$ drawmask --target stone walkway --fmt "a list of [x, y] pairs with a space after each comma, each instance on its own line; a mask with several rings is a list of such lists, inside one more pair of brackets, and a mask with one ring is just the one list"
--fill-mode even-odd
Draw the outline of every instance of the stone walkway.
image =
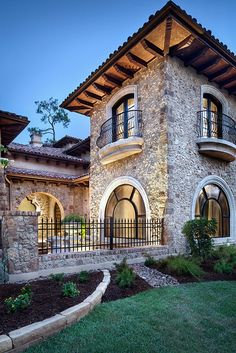
[[149, 268], [142, 264], [135, 264], [131, 266], [134, 270], [136, 274], [137, 274], [153, 287], [157, 287], [155, 288], [170, 286], [178, 285], [179, 283], [176, 279], [169, 275], [164, 274], [155, 269]]

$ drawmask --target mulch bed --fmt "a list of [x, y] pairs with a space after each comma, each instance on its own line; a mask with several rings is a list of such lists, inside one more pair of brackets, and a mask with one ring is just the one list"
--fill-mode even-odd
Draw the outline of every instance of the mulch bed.
[[188, 276], [178, 275], [171, 271], [170, 271], [165, 267], [161, 267], [158, 265], [154, 265], [150, 267], [156, 269], [159, 271], [165, 274], [170, 275], [178, 280], [179, 283], [201, 282], [208, 281], [232, 281], [236, 280], [236, 270], [231, 274], [217, 273], [213, 271], [214, 263], [213, 261], [209, 261], [202, 264], [202, 268], [205, 273], [201, 278], [197, 278], [190, 276]]
[[77, 286], [80, 292], [79, 296], [74, 298], [67, 298], [62, 296], [62, 284], [50, 279], [43, 279], [30, 282], [33, 295], [31, 305], [26, 309], [13, 313], [8, 314], [3, 301], [10, 296], [14, 297], [20, 294], [20, 291], [24, 284], [8, 284], [0, 285], [0, 335], [32, 323], [46, 319], [70, 307], [80, 303], [88, 297], [96, 288], [103, 278], [103, 272], [91, 272], [89, 281], [86, 283], [80, 283], [77, 275], [71, 275], [65, 276], [63, 282], [72, 281], [77, 283]]
[[151, 288], [152, 288], [149, 284], [137, 275], [136, 276], [134, 285], [130, 288], [121, 288], [117, 285], [115, 281], [117, 271], [111, 271], [111, 281], [102, 299], [102, 302], [107, 302], [128, 297], [147, 290]]

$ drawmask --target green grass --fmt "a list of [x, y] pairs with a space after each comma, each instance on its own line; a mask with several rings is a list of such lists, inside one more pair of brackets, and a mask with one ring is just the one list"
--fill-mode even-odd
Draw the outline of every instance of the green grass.
[[78, 323], [66, 329], [36, 346], [28, 349], [26, 353], [138, 353], [230, 353], [235, 352], [236, 342], [235, 330], [236, 326], [236, 302], [235, 298], [236, 288], [236, 282], [211, 282], [205, 283], [197, 283], [159, 289], [153, 289], [132, 297], [100, 305], [89, 315]]

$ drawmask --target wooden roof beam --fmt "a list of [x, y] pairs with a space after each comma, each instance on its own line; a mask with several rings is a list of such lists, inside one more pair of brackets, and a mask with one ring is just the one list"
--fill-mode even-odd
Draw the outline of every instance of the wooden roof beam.
[[219, 63], [221, 59], [220, 57], [215, 57], [217, 58], [212, 59], [201, 65], [197, 68], [197, 73], [200, 74], [206, 70], [210, 68], [211, 68]]
[[112, 84], [118, 87], [121, 87], [122, 85], [122, 81], [119, 79], [113, 76], [107, 74], [103, 74], [102, 76], [104, 80], [110, 84]]
[[220, 83], [220, 88], [221, 88], [235, 81], [236, 81], [236, 75], [234, 75], [234, 76], [228, 79], [221, 82]]
[[82, 110], [88, 109], [88, 107], [86, 106], [70, 106], [66, 108], [68, 109], [73, 112], [73, 111]]
[[94, 82], [93, 84], [92, 82], [92, 86], [97, 90], [103, 93], [107, 94], [111, 94], [112, 90], [112, 88], [107, 86], [102, 85], [98, 83]]
[[228, 73], [230, 72], [232, 67], [229, 64], [228, 66], [222, 69], [221, 69], [214, 73], [210, 75], [209, 75], [208, 79], [210, 80], [208, 81], [211, 81], [223, 75], [224, 74]]
[[209, 48], [207, 47], [205, 47], [195, 52], [189, 57], [188, 56], [187, 61], [184, 61], [184, 65], [187, 66], [193, 65], [197, 60], [207, 52]]
[[141, 44], [145, 50], [149, 52], [150, 53], [155, 56], [157, 55], [164, 56], [164, 54], [163, 50], [162, 50], [154, 44], [146, 39], [142, 39], [144, 40], [141, 40]]
[[127, 57], [130, 62], [134, 64], [140, 68], [147, 67], [147, 65], [148, 63], [139, 57], [134, 54], [130, 52], [126, 54]]
[[132, 78], [134, 77], [134, 73], [130, 70], [126, 68], [119, 64], [115, 64], [114, 67], [118, 73], [120, 73], [124, 75], [128, 78]]
[[169, 52], [170, 44], [172, 29], [173, 20], [172, 17], [168, 17], [166, 21], [165, 35], [164, 44], [164, 51], [163, 49], [164, 55], [167, 55]]
[[169, 52], [171, 56], [172, 56], [176, 55], [179, 50], [189, 47], [193, 42], [195, 38], [191, 33], [190, 35], [183, 40], [179, 43], [171, 47], [170, 46]]
[[80, 98], [76, 98], [77, 102], [82, 104], [88, 107], [93, 108], [94, 104], [90, 102], [84, 100]]
[[102, 101], [102, 97], [94, 93], [89, 91], [86, 91], [84, 92], [87, 97], [96, 99], [97, 100]]

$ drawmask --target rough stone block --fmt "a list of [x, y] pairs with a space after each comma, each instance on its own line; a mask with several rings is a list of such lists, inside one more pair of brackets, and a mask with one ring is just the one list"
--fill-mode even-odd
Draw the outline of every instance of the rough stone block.
[[102, 291], [103, 295], [104, 294], [107, 288], [107, 286], [109, 282], [103, 282], [101, 283], [97, 286], [96, 290], [101, 291]]
[[101, 290], [97, 290], [97, 288], [91, 295], [84, 300], [84, 303], [90, 303], [91, 307], [92, 310], [97, 304], [101, 303], [101, 299], [103, 295], [103, 292]]
[[6, 335], [0, 335], [0, 353], [2, 353], [6, 352], [11, 349], [12, 349], [12, 340]]
[[21, 328], [10, 332], [9, 335], [12, 340], [14, 348], [15, 347], [21, 346], [29, 342], [30, 342], [42, 337], [48, 336], [56, 331], [61, 329], [66, 326], [66, 319], [63, 315], [58, 314], [57, 315], [39, 322], [34, 323]]
[[60, 313], [61, 315], [65, 316], [67, 323], [67, 325], [71, 324], [76, 321], [78, 321], [89, 313], [91, 307], [90, 303], [86, 302], [86, 303], [83, 302], [79, 304], [65, 310]]

